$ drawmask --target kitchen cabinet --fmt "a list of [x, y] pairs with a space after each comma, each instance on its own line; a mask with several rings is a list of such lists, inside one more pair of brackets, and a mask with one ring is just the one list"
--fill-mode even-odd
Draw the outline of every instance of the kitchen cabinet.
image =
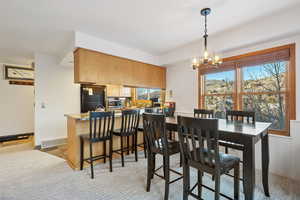
[[127, 87], [125, 87], [118, 85], [106, 85], [106, 90], [108, 98], [109, 97], [131, 97], [131, 88]]
[[129, 87], [121, 87], [121, 91], [120, 89], [121, 93], [120, 91], [120, 96], [125, 97], [131, 97], [131, 88]]
[[106, 90], [108, 98], [109, 97], [119, 97], [120, 95], [120, 90], [121, 86], [117, 85], [106, 85]]
[[165, 89], [166, 85], [166, 68], [158, 66], [144, 63], [132, 60], [110, 55], [94, 51], [81, 48], [77, 48], [74, 53], [74, 83], [94, 83], [98, 85], [123, 85], [135, 87], [156, 88], [160, 88]]

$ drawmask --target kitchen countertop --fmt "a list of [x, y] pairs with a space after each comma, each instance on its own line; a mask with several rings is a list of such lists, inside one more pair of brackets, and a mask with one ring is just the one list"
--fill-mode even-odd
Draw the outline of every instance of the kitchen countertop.
[[[83, 113], [79, 114], [66, 114], [63, 116], [70, 118], [72, 118], [76, 120], [80, 120], [84, 121], [85, 120], [89, 120], [89, 114], [87, 113]], [[115, 117], [120, 117], [123, 115], [120, 113], [115, 113]]]

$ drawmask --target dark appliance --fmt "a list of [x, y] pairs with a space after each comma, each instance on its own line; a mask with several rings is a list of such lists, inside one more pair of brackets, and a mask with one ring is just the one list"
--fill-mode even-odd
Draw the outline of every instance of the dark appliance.
[[101, 86], [91, 85], [81, 85], [81, 113], [85, 113], [89, 111], [94, 111], [99, 108], [101, 108], [105, 109], [105, 88]]

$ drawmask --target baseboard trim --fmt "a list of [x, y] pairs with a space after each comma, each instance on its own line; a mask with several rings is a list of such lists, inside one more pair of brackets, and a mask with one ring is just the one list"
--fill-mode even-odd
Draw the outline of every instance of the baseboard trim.
[[0, 136], [0, 142], [4, 142], [16, 140], [29, 139], [27, 138], [34, 135], [34, 133], [23, 133], [21, 134], [10, 135], [4, 136]]
[[54, 147], [68, 143], [67, 142], [67, 138], [61, 138], [57, 139], [49, 140], [42, 141], [40, 147], [41, 145], [41, 149], [45, 149], [49, 148]]

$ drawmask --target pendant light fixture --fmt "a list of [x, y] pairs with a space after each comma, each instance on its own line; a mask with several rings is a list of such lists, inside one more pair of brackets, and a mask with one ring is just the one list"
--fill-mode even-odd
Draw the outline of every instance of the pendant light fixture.
[[196, 68], [208, 66], [216, 67], [222, 63], [222, 59], [218, 56], [208, 52], [207, 45], [208, 34], [207, 33], [207, 16], [211, 13], [211, 9], [209, 8], [205, 8], [200, 11], [201, 15], [205, 17], [205, 21], [204, 34], [203, 39], [204, 37], [204, 52], [202, 57], [200, 58], [193, 58], [192, 63], [193, 70], [194, 69], [198, 69]]

